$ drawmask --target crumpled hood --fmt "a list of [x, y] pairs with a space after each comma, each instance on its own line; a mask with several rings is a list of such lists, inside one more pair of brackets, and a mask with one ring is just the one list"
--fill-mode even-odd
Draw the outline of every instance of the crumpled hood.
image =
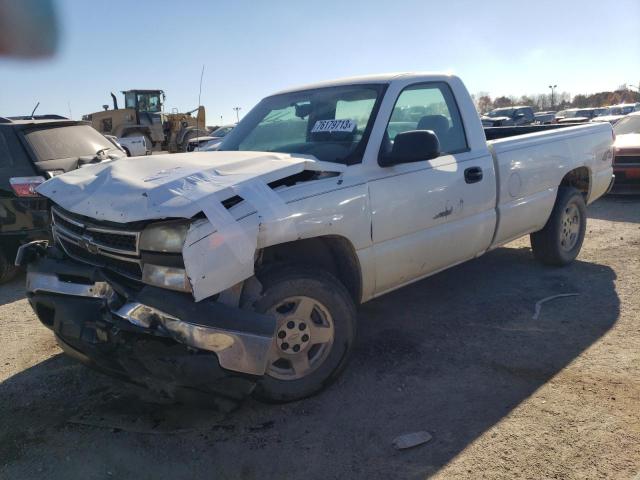
[[52, 178], [39, 186], [36, 191], [68, 211], [94, 219], [120, 223], [163, 218], [190, 218], [203, 209], [188, 196], [174, 193], [197, 184], [199, 189], [206, 189], [207, 193], [222, 201], [235, 195], [231, 186], [257, 178], [268, 183], [308, 170], [318, 171], [341, 172], [347, 167], [340, 164], [318, 161], [313, 156], [262, 152], [200, 152], [133, 157], [86, 167]]

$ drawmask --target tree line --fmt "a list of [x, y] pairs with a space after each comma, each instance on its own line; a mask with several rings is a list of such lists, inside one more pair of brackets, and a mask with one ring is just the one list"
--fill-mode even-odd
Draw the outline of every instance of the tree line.
[[481, 92], [471, 95], [479, 113], [485, 113], [493, 109], [507, 107], [515, 105], [523, 105], [532, 106], [536, 111], [557, 110], [572, 108], [600, 107], [624, 103], [631, 103], [640, 102], [640, 92], [632, 91], [623, 85], [613, 91], [606, 91], [589, 94], [578, 94], [572, 97], [569, 92], [555, 92], [552, 106], [551, 94], [541, 94], [523, 95], [519, 97], [513, 96], [500, 96], [493, 98], [486, 92]]

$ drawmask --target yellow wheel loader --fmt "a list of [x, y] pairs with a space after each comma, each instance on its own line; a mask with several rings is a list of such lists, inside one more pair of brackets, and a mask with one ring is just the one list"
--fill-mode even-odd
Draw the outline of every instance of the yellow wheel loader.
[[122, 92], [125, 98], [125, 108], [119, 108], [116, 96], [112, 92], [113, 109], [109, 109], [109, 105], [102, 105], [104, 110], [83, 116], [83, 120], [89, 121], [95, 129], [106, 135], [113, 135], [119, 138], [145, 136], [148, 144], [153, 146], [153, 150], [167, 150], [171, 152], [185, 151], [190, 139], [207, 134], [208, 130], [205, 125], [205, 110], [202, 105], [191, 111], [184, 113], [173, 112], [169, 113], [163, 112], [163, 105], [166, 97], [162, 90], [130, 90]]

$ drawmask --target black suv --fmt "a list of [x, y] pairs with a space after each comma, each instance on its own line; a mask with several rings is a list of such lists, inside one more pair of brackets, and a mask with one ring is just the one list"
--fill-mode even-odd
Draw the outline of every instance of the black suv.
[[28, 241], [49, 238], [49, 213], [48, 200], [35, 192], [35, 188], [48, 178], [80, 167], [87, 164], [124, 157], [123, 153], [106, 138], [84, 122], [68, 120], [58, 116], [52, 115], [29, 118], [17, 117], [5, 118], [0, 116], [0, 283], [8, 280], [15, 275], [14, 259], [19, 245]]

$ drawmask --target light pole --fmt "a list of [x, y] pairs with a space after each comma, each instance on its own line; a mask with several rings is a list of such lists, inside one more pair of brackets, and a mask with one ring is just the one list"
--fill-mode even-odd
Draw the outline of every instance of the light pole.
[[554, 94], [555, 90], [557, 87], [557, 85], [549, 85], [549, 87], [551, 90], [551, 107], [553, 110], [554, 106]]
[[632, 84], [628, 84], [627, 87], [630, 88], [635, 88], [639, 93], [640, 91], [640, 87]]
[[236, 112], [237, 122], [239, 122], [239, 112], [241, 109], [241, 107], [235, 107], [232, 109]]

